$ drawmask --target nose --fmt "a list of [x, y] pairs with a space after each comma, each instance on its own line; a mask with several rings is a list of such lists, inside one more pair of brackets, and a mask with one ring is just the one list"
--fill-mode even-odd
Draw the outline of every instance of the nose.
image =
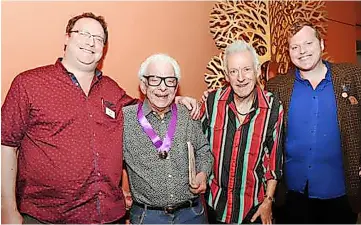
[[301, 45], [299, 49], [301, 50], [299, 50], [300, 54], [304, 54], [306, 51], [304, 50], [306, 50], [305, 46], [303, 46]]
[[242, 71], [239, 71], [237, 78], [238, 82], [239, 80], [240, 82], [245, 80], [245, 77]]
[[165, 84], [165, 80], [162, 80], [159, 86], [159, 89], [163, 91], [165, 91], [167, 87]]
[[90, 46], [94, 46], [95, 45], [95, 41], [93, 36], [90, 36], [90, 37], [86, 39], [86, 43]]

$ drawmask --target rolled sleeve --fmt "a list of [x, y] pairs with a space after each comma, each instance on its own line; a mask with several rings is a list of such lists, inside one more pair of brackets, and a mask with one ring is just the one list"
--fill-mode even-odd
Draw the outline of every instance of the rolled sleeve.
[[283, 107], [281, 103], [277, 101], [277, 110], [277, 114], [275, 113], [276, 116], [272, 118], [271, 119], [275, 120], [274, 125], [272, 128], [271, 136], [268, 138], [267, 145], [269, 152], [268, 157], [269, 159], [265, 161], [268, 165], [265, 165], [267, 169], [265, 176], [266, 180], [275, 179], [273, 180], [278, 180], [280, 179], [282, 175], [283, 161], [283, 155], [282, 134], [283, 118], [284, 110], [283, 112]]
[[2, 116], [1, 117], [1, 144], [6, 146], [15, 147], [19, 147], [22, 140], [24, 136], [28, 126], [30, 114], [30, 107], [29, 98], [25, 88], [22, 82], [21, 76], [19, 75], [13, 81], [1, 109]]

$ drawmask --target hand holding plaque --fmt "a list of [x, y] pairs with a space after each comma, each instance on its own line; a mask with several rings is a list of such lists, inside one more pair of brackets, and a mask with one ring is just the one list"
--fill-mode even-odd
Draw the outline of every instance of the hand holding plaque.
[[193, 145], [189, 142], [187, 142], [188, 148], [188, 152], [189, 170], [189, 185], [192, 187], [196, 187], [200, 184], [197, 184], [196, 179], [196, 169], [195, 158]]

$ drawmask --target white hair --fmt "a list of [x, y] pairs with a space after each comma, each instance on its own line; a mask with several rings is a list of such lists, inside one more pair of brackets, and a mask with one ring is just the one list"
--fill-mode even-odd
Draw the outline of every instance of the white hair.
[[173, 67], [175, 75], [178, 79], [179, 81], [181, 77], [180, 69], [179, 65], [175, 59], [166, 54], [162, 53], [157, 53], [159, 54], [154, 54], [150, 56], [141, 64], [138, 74], [139, 79], [143, 79], [141, 78], [146, 75], [146, 72], [148, 67], [150, 63], [158, 61], [166, 62], [170, 63]]
[[254, 64], [254, 69], [257, 69], [259, 65], [259, 62], [258, 55], [253, 47], [249, 44], [242, 40], [238, 40], [232, 43], [233, 44], [228, 45], [225, 51], [223, 62], [225, 70], [228, 72], [228, 59], [229, 55], [236, 53], [245, 51], [249, 51], [252, 55]]

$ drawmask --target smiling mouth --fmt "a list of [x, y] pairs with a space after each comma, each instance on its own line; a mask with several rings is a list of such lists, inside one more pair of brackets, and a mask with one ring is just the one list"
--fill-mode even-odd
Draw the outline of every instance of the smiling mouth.
[[308, 55], [300, 57], [299, 56], [299, 60], [306, 60], [312, 56], [313, 55]]
[[82, 48], [80, 47], [81, 50], [87, 53], [94, 54], [95, 52], [91, 50], [84, 48]]
[[237, 84], [238, 87], [242, 88], [247, 86], [249, 84], [247, 83], [245, 84]]
[[167, 95], [163, 95], [155, 94], [156, 97], [165, 99], [168, 98], [168, 93]]

